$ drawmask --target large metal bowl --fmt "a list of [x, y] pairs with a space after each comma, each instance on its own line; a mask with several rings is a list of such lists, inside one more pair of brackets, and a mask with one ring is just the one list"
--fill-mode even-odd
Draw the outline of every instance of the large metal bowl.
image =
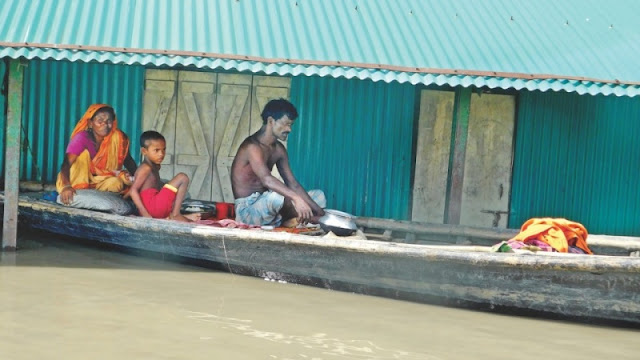
[[353, 215], [341, 211], [330, 209], [325, 209], [325, 215], [320, 218], [319, 221], [321, 228], [326, 232], [330, 231], [339, 236], [349, 236], [356, 232], [357, 228]]

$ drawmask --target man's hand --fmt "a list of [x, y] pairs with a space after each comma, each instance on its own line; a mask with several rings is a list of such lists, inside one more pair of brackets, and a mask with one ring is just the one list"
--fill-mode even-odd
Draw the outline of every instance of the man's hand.
[[313, 216], [313, 212], [311, 208], [304, 199], [298, 196], [299, 197], [294, 198], [292, 202], [295, 209], [298, 215], [298, 221], [301, 223], [305, 223]]
[[62, 203], [65, 205], [70, 205], [73, 200], [73, 197], [76, 193], [75, 189], [69, 186], [63, 188], [60, 194], [60, 198]]

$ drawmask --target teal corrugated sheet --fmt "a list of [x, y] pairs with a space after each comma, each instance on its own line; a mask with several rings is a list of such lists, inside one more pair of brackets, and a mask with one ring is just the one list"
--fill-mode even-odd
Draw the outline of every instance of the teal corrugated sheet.
[[530, 217], [561, 217], [582, 223], [590, 233], [604, 233], [614, 235], [640, 235], [640, 140], [640, 98], [582, 97], [576, 94], [554, 94], [524, 91], [520, 94], [516, 140], [510, 222], [509, 227], [519, 228]]
[[106, 103], [114, 106], [120, 127], [131, 139], [134, 159], [139, 162], [137, 140], [141, 133], [142, 113], [142, 101], [145, 68], [138, 66], [131, 66], [76, 62], [31, 60], [25, 71], [23, 105], [23, 140], [24, 144], [21, 156], [21, 179], [53, 183], [60, 167], [70, 135], [77, 122], [91, 103]]
[[[533, 2], [505, 0], [481, 1], [455, 0], [286, 0], [274, 1], [252, 0], [91, 0], [5, 0], [0, 3], [0, 56], [137, 64], [196, 66], [200, 68], [236, 70], [295, 76], [299, 74], [367, 79], [389, 82], [393, 81], [456, 86], [483, 86], [533, 90], [576, 91], [581, 93], [635, 96], [640, 93], [638, 63], [640, 56], [639, 0], [612, 0], [603, 5], [603, 0], [540, 0]], [[99, 47], [106, 51], [88, 51], [87, 46]], [[577, 78], [568, 85], [564, 77]], [[472, 72], [471, 76], [461, 76], [460, 71]], [[35, 48], [36, 44], [48, 44], [42, 49]]]
[[412, 153], [414, 126], [414, 109], [415, 89], [412, 85], [393, 83], [389, 84], [366, 81], [313, 77], [293, 77], [291, 88], [291, 100], [297, 107], [300, 114], [288, 141], [288, 146], [293, 172], [305, 188], [321, 188], [327, 193], [328, 207], [338, 209], [362, 216], [373, 216], [408, 220], [411, 191]]
[[2, 154], [0, 154], [0, 174], [2, 179], [5, 179], [4, 172], [4, 163], [6, 147], [5, 134], [6, 130], [6, 120], [5, 116], [6, 112], [6, 88], [5, 77], [7, 69], [7, 65], [4, 58], [0, 57], [0, 143], [3, 146], [0, 146], [0, 151], [2, 151]]
[[527, 79], [496, 76], [455, 75], [384, 70], [368, 68], [337, 66], [304, 65], [280, 63], [276, 64], [254, 61], [230, 60], [215, 58], [154, 54], [142, 54], [118, 52], [109, 52], [75, 51], [60, 49], [42, 49], [26, 47], [20, 48], [0, 48], [0, 57], [36, 59], [49, 59], [118, 64], [130, 64], [163, 67], [187, 66], [201, 69], [226, 70], [285, 76], [319, 76], [352, 79], [369, 80], [377, 82], [393, 82], [428, 85], [438, 85], [487, 87], [491, 89], [503, 89], [577, 92], [578, 94], [627, 96], [632, 97], [640, 95], [640, 85], [634, 85], [550, 78], [540, 79]]

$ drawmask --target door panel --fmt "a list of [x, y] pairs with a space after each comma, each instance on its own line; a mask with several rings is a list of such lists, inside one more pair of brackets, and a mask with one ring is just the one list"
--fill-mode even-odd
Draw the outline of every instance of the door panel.
[[[155, 130], [163, 134], [166, 140], [167, 152], [161, 168], [160, 175], [163, 180], [171, 179], [174, 175], [175, 134], [176, 124], [176, 99], [175, 95], [177, 84], [177, 71], [155, 70], [147, 70], [146, 73], [143, 107], [143, 116], [142, 131]], [[139, 139], [131, 139], [132, 149], [139, 149]]]
[[206, 200], [211, 199], [211, 175], [212, 171], [214, 130], [213, 126], [215, 115], [216, 81], [217, 75], [213, 73], [185, 72], [179, 72], [178, 101], [176, 124], [176, 155], [174, 173], [184, 172], [190, 177], [189, 193], [191, 197]]
[[215, 138], [215, 143], [218, 144], [215, 161], [215, 168], [213, 174], [212, 192], [214, 201], [233, 202], [234, 198], [231, 187], [230, 168], [238, 148], [242, 142], [250, 133], [250, 111], [249, 107], [250, 91], [252, 79], [252, 75], [220, 74], [216, 109]]
[[443, 223], [445, 210], [447, 186], [447, 181], [451, 143], [451, 133], [455, 93], [450, 91], [423, 90], [421, 93], [416, 160], [413, 195], [412, 220], [434, 223]]
[[463, 185], [460, 223], [463, 225], [506, 228], [507, 224], [512, 168], [512, 150], [515, 114], [515, 96], [509, 95], [485, 94], [472, 94], [471, 99]]
[[277, 77], [164, 70], [147, 70], [144, 103], [143, 126], [145, 130], [154, 129], [162, 133], [167, 141], [167, 154], [161, 170], [161, 177], [167, 181], [180, 172], [186, 173], [191, 179], [189, 193], [193, 198], [205, 200], [233, 202], [233, 197], [229, 171], [237, 150], [246, 137], [260, 128], [262, 124], [260, 113], [265, 104], [273, 98], [289, 98], [290, 78]]

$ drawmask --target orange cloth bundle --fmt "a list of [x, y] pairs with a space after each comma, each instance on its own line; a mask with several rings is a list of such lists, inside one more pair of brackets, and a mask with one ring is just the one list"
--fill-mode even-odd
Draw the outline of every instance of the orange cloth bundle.
[[586, 229], [582, 224], [562, 218], [533, 218], [528, 220], [522, 225], [521, 230], [512, 240], [517, 240], [525, 243], [529, 240], [534, 239], [542, 241], [548, 244], [559, 252], [568, 252], [569, 246], [575, 246], [583, 250], [588, 254], [593, 254], [589, 248], [586, 241], [588, 233]]

